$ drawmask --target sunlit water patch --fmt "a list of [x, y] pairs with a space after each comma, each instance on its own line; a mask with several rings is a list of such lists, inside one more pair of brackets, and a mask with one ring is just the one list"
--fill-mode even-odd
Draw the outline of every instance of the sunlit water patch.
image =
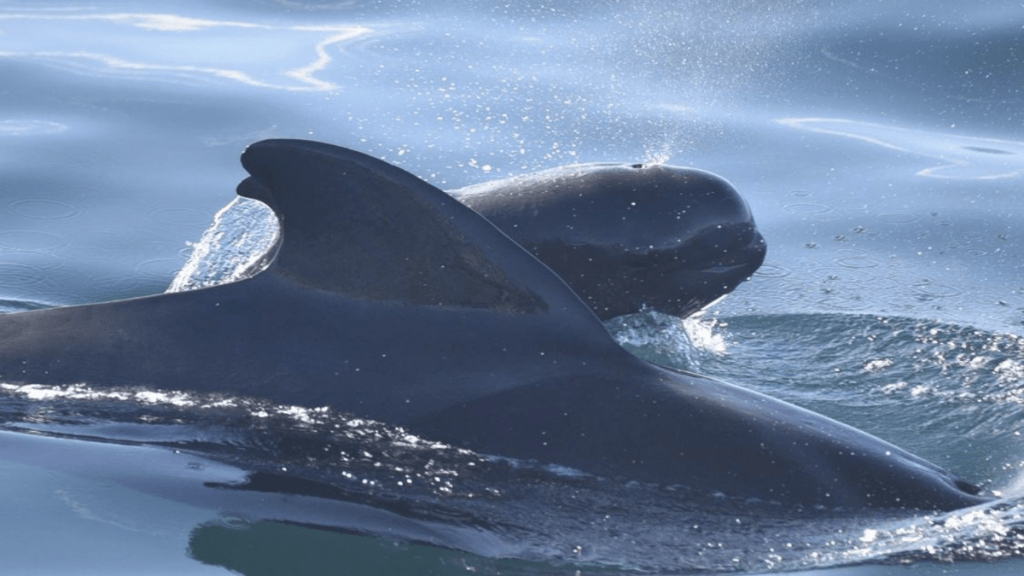
[[[34, 61], [84, 74], [192, 83], [215, 81], [236, 82], [250, 87], [290, 91], [335, 91], [339, 86], [318, 76], [332, 61], [334, 47], [371, 32], [369, 28], [353, 25], [281, 26], [259, 22], [191, 16], [167, 13], [129, 12], [99, 13], [87, 10], [68, 9], [61, 11], [5, 11], [0, 14], [0, 24], [5, 25], [5, 49], [0, 52], [0, 58]], [[245, 47], [245, 36], [258, 36], [263, 43], [273, 43], [278, 47], [270, 52], [278, 57], [274, 63], [253, 60]], [[55, 23], [80, 31], [65, 35], [56, 46], [52, 35], [40, 33]], [[106, 42], [99, 38], [135, 37], [134, 49], [126, 51], [120, 42]], [[24, 129], [23, 123], [14, 128]]]
[[855, 139], [865, 143], [896, 151], [914, 154], [940, 162], [938, 166], [921, 169], [917, 174], [921, 176], [956, 179], [1006, 179], [1016, 177], [1024, 173], [1024, 142], [1020, 141], [927, 132], [854, 120], [830, 118], [785, 118], [777, 120], [780, 124], [809, 131]]

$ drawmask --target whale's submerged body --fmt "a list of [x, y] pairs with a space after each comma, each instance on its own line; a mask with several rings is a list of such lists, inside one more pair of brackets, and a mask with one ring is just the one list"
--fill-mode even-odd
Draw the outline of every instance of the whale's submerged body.
[[976, 487], [897, 447], [824, 417], [752, 391], [696, 375], [664, 369], [636, 358], [617, 345], [594, 314], [558, 276], [477, 213], [409, 173], [363, 154], [315, 142], [274, 140], [252, 144], [242, 158], [251, 176], [239, 185], [239, 194], [268, 204], [278, 216], [282, 230], [267, 268], [245, 280], [205, 289], [92, 305], [25, 312], [0, 317], [0, 381], [48, 384], [84, 383], [94, 387], [138, 386], [228, 393], [308, 406], [324, 406], [403, 427], [416, 434], [485, 453], [560, 464], [594, 474], [689, 487], [699, 491], [802, 505], [952, 509], [984, 502]]

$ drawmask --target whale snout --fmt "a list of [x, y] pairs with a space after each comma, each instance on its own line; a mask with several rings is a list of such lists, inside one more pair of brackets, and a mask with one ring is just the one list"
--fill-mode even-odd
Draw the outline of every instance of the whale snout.
[[750, 269], [747, 277], [762, 264], [767, 252], [767, 246], [765, 240], [752, 221], [732, 224], [720, 224], [701, 231], [688, 241], [674, 249], [685, 263], [684, 267], [693, 270], [713, 271], [720, 268], [725, 269], [741, 267]]
[[766, 242], [752, 221], [734, 223], [715, 224], [694, 234], [682, 242], [669, 248], [660, 250], [634, 251], [629, 254], [627, 265], [630, 271], [627, 282], [635, 284], [637, 289], [625, 292], [625, 298], [631, 293], [642, 300], [640, 307], [679, 317], [689, 316], [722, 297], [750, 278], [763, 263], [767, 252]]

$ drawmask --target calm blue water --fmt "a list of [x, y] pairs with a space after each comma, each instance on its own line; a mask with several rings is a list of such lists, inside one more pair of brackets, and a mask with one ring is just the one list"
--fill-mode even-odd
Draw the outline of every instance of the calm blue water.
[[[565, 164], [602, 161], [655, 162], [695, 166], [724, 175], [747, 197], [769, 244], [768, 262], [754, 278], [696, 322], [645, 314], [608, 322], [619, 340], [643, 356], [717, 376], [798, 403], [894, 442], [1007, 496], [997, 505], [944, 518], [864, 516], [696, 506], [662, 489], [625, 485], [453, 451], [338, 415], [237, 401], [139, 393], [97, 396], [84, 391], [4, 388], [0, 393], [0, 570], [5, 574], [316, 574], [330, 569], [357, 574], [650, 572], [663, 573], [804, 570], [809, 574], [1006, 574], [1023, 568], [1024, 350], [1024, 9], [1019, 2], [750, 2], [740, 1], [560, 2], [527, 6], [462, 2], [179, 2], [0, 2], [0, 306], [4, 311], [106, 300], [163, 291], [244, 174], [237, 159], [245, 144], [268, 137], [310, 137], [378, 155], [446, 189]], [[252, 471], [260, 489], [237, 488]]]

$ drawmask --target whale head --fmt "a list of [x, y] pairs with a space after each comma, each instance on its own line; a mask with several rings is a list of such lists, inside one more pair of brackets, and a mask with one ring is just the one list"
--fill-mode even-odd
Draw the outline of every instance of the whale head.
[[586, 164], [560, 168], [454, 191], [455, 196], [484, 216], [557, 273], [603, 319], [650, 309], [681, 317], [688, 316], [732, 291], [758, 269], [766, 256], [766, 243], [757, 228], [748, 204], [728, 181], [706, 171], [662, 165], [624, 164]]

